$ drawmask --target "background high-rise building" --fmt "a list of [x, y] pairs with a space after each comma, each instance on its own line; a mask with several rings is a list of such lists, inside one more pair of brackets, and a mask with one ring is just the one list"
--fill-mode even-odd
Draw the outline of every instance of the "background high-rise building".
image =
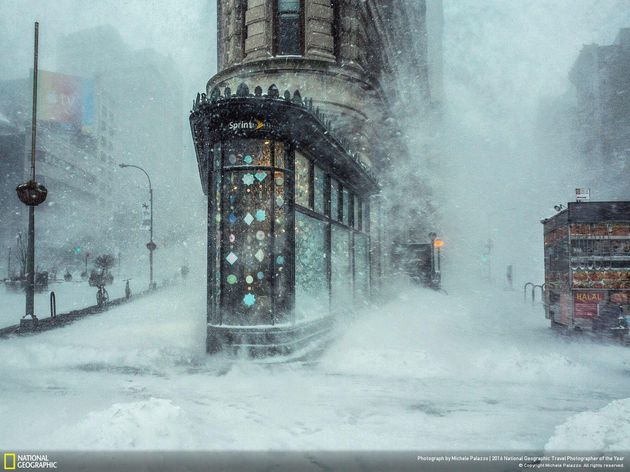
[[574, 64], [570, 73], [570, 79], [576, 89], [576, 125], [575, 136], [578, 153], [589, 166], [599, 182], [598, 196], [611, 199], [630, 198], [627, 181], [630, 176], [630, 85], [630, 28], [622, 28], [613, 44], [602, 46], [594, 44], [584, 46]]

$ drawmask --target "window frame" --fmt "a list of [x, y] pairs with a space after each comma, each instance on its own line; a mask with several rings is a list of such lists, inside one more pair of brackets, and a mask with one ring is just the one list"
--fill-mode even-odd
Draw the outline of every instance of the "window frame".
[[299, 36], [299, 54], [292, 54], [282, 53], [279, 51], [280, 47], [280, 18], [281, 16], [279, 8], [279, 2], [282, 0], [273, 0], [272, 3], [272, 56], [305, 56], [305, 0], [298, 0], [299, 4], [299, 16], [298, 20]]
[[337, 63], [341, 63], [341, 39], [341, 26], [340, 22], [341, 12], [340, 14], [341, 9], [340, 0], [330, 0], [330, 2], [333, 14], [333, 18], [331, 31], [333, 39], [333, 54]]
[[[309, 152], [300, 148], [293, 148], [290, 159], [295, 162], [297, 152], [309, 161], [309, 206], [300, 205], [295, 198], [297, 189], [297, 185], [293, 188], [294, 211], [319, 220], [326, 224], [326, 260], [327, 285], [329, 293], [330, 314], [332, 314], [333, 293], [332, 280], [332, 231], [334, 224], [349, 231], [350, 241], [350, 251], [349, 255], [350, 263], [351, 289], [354, 297], [358, 295], [356, 278], [357, 274], [355, 256], [356, 234], [365, 235], [368, 252], [367, 265], [368, 269], [367, 282], [368, 294], [371, 289], [371, 272], [372, 258], [370, 249], [372, 241], [368, 225], [363, 224], [363, 219], [369, 216], [370, 212], [369, 207], [365, 204], [369, 199], [369, 195], [362, 195], [355, 191], [346, 181], [337, 174], [333, 173], [331, 168], [323, 163], [313, 158]], [[314, 207], [315, 183], [314, 175], [316, 166], [320, 168], [323, 173], [325, 181], [324, 198], [324, 214], [317, 212]], [[332, 183], [333, 179], [338, 183], [338, 215], [332, 215]], [[355, 199], [358, 203], [359, 222], [355, 222], [355, 213], [354, 209]], [[344, 189], [348, 195], [348, 209], [343, 204], [343, 197]], [[344, 223], [344, 218], [347, 213], [348, 220]]]

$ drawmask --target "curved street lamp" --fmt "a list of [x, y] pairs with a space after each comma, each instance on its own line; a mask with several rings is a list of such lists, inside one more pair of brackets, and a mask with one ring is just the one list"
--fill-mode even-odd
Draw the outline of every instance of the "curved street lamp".
[[141, 167], [134, 165], [127, 164], [121, 163], [118, 167], [125, 168], [129, 167], [138, 169], [144, 173], [148, 179], [150, 199], [150, 240], [146, 246], [150, 253], [150, 280], [149, 289], [153, 289], [155, 288], [153, 280], [153, 252], [157, 247], [153, 240], [153, 192], [150, 178], [147, 172]]
[[31, 178], [28, 182], [18, 185], [16, 189], [17, 195], [21, 202], [29, 207], [28, 237], [27, 256], [27, 276], [25, 317], [30, 316], [32, 320], [37, 321], [34, 311], [35, 269], [35, 207], [45, 201], [48, 193], [46, 188], [41, 184], [36, 181], [35, 167], [36, 149], [37, 117], [37, 95], [38, 73], [38, 49], [39, 23], [35, 21], [34, 40], [33, 96], [32, 121], [31, 144]]

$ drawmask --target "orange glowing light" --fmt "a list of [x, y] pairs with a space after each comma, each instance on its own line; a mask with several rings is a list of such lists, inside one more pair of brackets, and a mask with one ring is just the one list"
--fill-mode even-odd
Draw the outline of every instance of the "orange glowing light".
[[444, 245], [444, 241], [440, 240], [441, 239], [436, 239], [433, 244], [434, 244], [434, 247], [439, 248], [443, 247]]

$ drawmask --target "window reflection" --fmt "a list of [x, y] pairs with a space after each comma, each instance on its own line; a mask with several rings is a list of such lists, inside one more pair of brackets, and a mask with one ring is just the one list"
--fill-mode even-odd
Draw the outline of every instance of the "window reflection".
[[296, 152], [295, 155], [295, 165], [296, 187], [295, 186], [296, 203], [305, 207], [310, 207], [310, 161], [300, 153]]
[[351, 249], [350, 238], [350, 231], [342, 226], [336, 225], [332, 225], [331, 232], [331, 285], [332, 306], [341, 309], [345, 307], [347, 308], [352, 306], [352, 276], [350, 262], [350, 253]]
[[302, 39], [301, 0], [277, 0], [276, 36], [277, 44], [277, 54], [282, 55], [302, 55]]
[[324, 171], [319, 167], [315, 165], [314, 180], [314, 210], [318, 213], [325, 214], [325, 195], [326, 177]]
[[328, 314], [329, 310], [328, 300], [329, 294], [327, 279], [326, 260], [326, 236], [327, 224], [323, 221], [296, 211], [295, 240], [295, 300], [296, 320], [317, 317]]
[[288, 187], [286, 173], [279, 171], [274, 172], [269, 168], [274, 160], [274, 150], [276, 161], [284, 162], [284, 146], [267, 140], [241, 139], [224, 143], [222, 147], [222, 163], [221, 184], [217, 186], [217, 201], [222, 203], [217, 212], [220, 246], [215, 296], [220, 298], [221, 321], [225, 325], [251, 325], [270, 324], [282, 321], [286, 315], [290, 298], [284, 260], [288, 260], [288, 247], [286, 210], [287, 192]]
[[331, 217], [333, 220], [340, 221], [340, 215], [339, 198], [340, 186], [337, 180], [331, 177], [331, 194], [330, 199], [331, 199], [330, 203], [331, 209]]
[[343, 216], [342, 220], [344, 224], [349, 225], [350, 223], [350, 196], [348, 190], [344, 188], [343, 191], [343, 197], [342, 210]]

